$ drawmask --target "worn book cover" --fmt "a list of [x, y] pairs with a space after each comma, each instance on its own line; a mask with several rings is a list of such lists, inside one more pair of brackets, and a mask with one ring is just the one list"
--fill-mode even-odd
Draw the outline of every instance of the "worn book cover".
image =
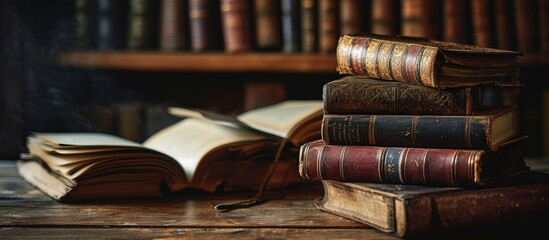
[[323, 86], [323, 96], [324, 112], [327, 114], [400, 114], [417, 115], [421, 114], [428, 115], [471, 115], [481, 104], [480, 88], [452, 88], [448, 89], [428, 88], [416, 85], [393, 81], [385, 81], [359, 76], [349, 76], [333, 81], [329, 82]]
[[514, 177], [508, 183], [483, 189], [445, 188], [422, 186], [368, 183], [349, 183], [334, 181], [322, 181], [325, 191], [324, 198], [315, 202], [317, 208], [346, 218], [352, 219], [383, 231], [394, 234], [400, 237], [414, 237], [447, 233], [457, 233], [465, 231], [475, 231], [504, 226], [512, 227], [528, 223], [532, 226], [538, 226], [549, 217], [549, 178], [547, 174], [535, 172], [526, 172]]
[[403, 82], [430, 87], [444, 88], [455, 87], [469, 87], [484, 84], [492, 84], [512, 86], [520, 85], [518, 80], [519, 66], [515, 60], [521, 53], [517, 52], [455, 43], [430, 40], [422, 38], [394, 37], [366, 34], [361, 35], [344, 35], [340, 37], [337, 49], [337, 69], [340, 74], [347, 74], [362, 75], [378, 79]]
[[372, 182], [385, 183], [444, 186], [481, 186], [504, 179], [509, 176], [525, 171], [527, 168], [523, 159], [524, 153], [524, 139], [520, 138], [509, 142], [496, 151], [459, 149], [387, 147], [365, 146], [329, 145], [320, 140], [304, 144], [300, 149], [299, 162], [299, 173], [304, 179]]

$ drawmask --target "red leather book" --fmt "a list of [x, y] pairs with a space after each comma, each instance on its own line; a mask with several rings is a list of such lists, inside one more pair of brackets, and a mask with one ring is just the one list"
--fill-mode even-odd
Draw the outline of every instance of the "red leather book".
[[249, 16], [249, 4], [247, 0], [221, 0], [221, 4], [222, 24], [225, 48], [225, 52], [239, 52], [248, 51], [252, 49], [251, 40], [251, 26]]
[[523, 139], [515, 139], [496, 151], [455, 149], [420, 148], [334, 145], [328, 145], [321, 140], [310, 142], [301, 146], [299, 157], [299, 173], [304, 179], [317, 180], [333, 180], [342, 181], [405, 184], [440, 186], [481, 186], [501, 180], [508, 176], [528, 170], [523, 159]]
[[474, 43], [479, 46], [486, 47], [495, 47], [495, 31], [496, 27], [492, 15], [494, 7], [492, 1], [488, 0], [473, 0], [471, 3], [471, 7], [473, 27]]
[[444, 16], [443, 21], [443, 39], [446, 41], [460, 43], [469, 43], [470, 30], [469, 23], [470, 16], [469, 13], [469, 6], [467, 1], [459, 0], [445, 0], [443, 3], [443, 12]]
[[438, 8], [439, 4], [439, 0], [402, 0], [401, 3], [401, 35], [405, 36], [426, 38], [433, 39], [439, 39], [439, 23], [438, 18], [439, 12]]
[[369, 5], [367, 9], [364, 3], [366, 3], [369, 1], [357, 0], [341, 0], [339, 3], [339, 14], [340, 34], [356, 34], [360, 33], [365, 32], [364, 26], [370, 21], [365, 21], [365, 19], [369, 19], [369, 13], [370, 15]]

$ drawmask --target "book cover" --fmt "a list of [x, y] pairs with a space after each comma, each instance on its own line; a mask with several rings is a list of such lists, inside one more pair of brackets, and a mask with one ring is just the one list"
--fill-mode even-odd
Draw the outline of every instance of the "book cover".
[[523, 157], [524, 147], [524, 137], [509, 142], [503, 147], [496, 151], [482, 150], [473, 150], [454, 148], [418, 148], [363, 146], [343, 145], [328, 145], [320, 140], [305, 144], [300, 148], [299, 163], [299, 173], [303, 178], [313, 180], [332, 180], [352, 182], [369, 182], [437, 186], [450, 186], [477, 187], [503, 180], [507, 177], [527, 170]]
[[162, 0], [161, 4], [160, 21], [160, 35], [159, 33], [160, 41], [160, 50], [165, 51], [175, 51], [187, 49], [189, 47], [188, 30], [189, 30], [188, 23], [188, 4], [187, 0]]
[[317, 31], [319, 22], [317, 17], [318, 7], [318, 2], [315, 0], [301, 0], [301, 10], [300, 14], [301, 26], [301, 51], [305, 53], [312, 53], [317, 51], [318, 45], [318, 36]]
[[407, 37], [395, 37], [367, 34], [361, 35], [344, 35], [340, 37], [337, 49], [337, 71], [341, 74], [348, 74], [361, 75], [386, 80], [405, 82], [418, 85], [441, 88], [477, 86], [483, 84], [510, 85], [514, 86], [521, 84], [518, 80], [519, 66], [515, 60], [521, 53], [513, 51], [488, 48], [462, 44]]
[[460, 43], [470, 43], [469, 35], [470, 37], [470, 22], [469, 5], [468, 1], [456, 0], [446, 0], [442, 2], [443, 4], [443, 37], [444, 41]]
[[281, 20], [280, 1], [276, 0], [254, 0], [255, 28], [255, 39], [257, 47], [261, 50], [270, 50], [279, 49], [282, 45]]
[[474, 41], [475, 45], [483, 47], [494, 47], [495, 45], [496, 28], [495, 27], [493, 12], [494, 8], [494, 3], [490, 0], [473, 0], [471, 3], [471, 8], [473, 28]]
[[[267, 187], [283, 187], [300, 181], [297, 171], [297, 149], [301, 143], [320, 138], [320, 120], [322, 113], [320, 101], [286, 101], [281, 103], [245, 112], [235, 117], [216, 114], [207, 114], [187, 109], [176, 108], [175, 112], [177, 116], [194, 111], [195, 115], [184, 115], [186, 118], [157, 132], [141, 144], [111, 135], [96, 133], [35, 133], [28, 137], [29, 154], [23, 154], [25, 160], [19, 162], [19, 171], [26, 180], [56, 200], [70, 202], [94, 200], [139, 198], [169, 195], [185, 189], [196, 189], [207, 192], [258, 189], [272, 166], [274, 171]], [[278, 151], [282, 151], [276, 165], [271, 165]]]
[[400, 1], [396, 0], [372, 0], [371, 5], [371, 32], [374, 34], [384, 35], [391, 36], [397, 36], [400, 32]]
[[221, 47], [222, 39], [221, 21], [219, 1], [211, 0], [189, 0], [189, 6], [188, 10], [189, 12], [190, 30], [191, 50], [196, 51], [205, 51], [217, 49]]
[[98, 1], [91, 1], [95, 4], [96, 18], [90, 20], [95, 22], [95, 28], [94, 32], [95, 34], [96, 48], [99, 50], [119, 50], [125, 48], [125, 39], [124, 30], [127, 26], [125, 25], [126, 21], [125, 20], [127, 16], [124, 13], [127, 8], [127, 6], [124, 1], [96, 0]]
[[301, 27], [300, 13], [301, 5], [300, 1], [294, 0], [281, 0], [282, 23], [283, 49], [284, 52], [297, 52], [301, 51], [301, 35], [300, 31]]
[[93, 45], [92, 35], [91, 30], [92, 30], [91, 19], [93, 18], [92, 13], [93, 13], [92, 8], [93, 3], [89, 0], [75, 0], [74, 3], [74, 24], [73, 22], [75, 42], [74, 47], [79, 50], [91, 48]]
[[421, 86], [392, 81], [385, 81], [357, 76], [349, 76], [341, 79], [329, 82], [323, 86], [323, 96], [324, 112], [328, 114], [409, 114], [418, 115], [422, 114], [429, 115], [471, 115], [473, 111], [481, 105], [480, 92], [478, 88], [454, 88], [448, 89], [428, 88]]
[[338, 2], [335, 0], [318, 0], [318, 47], [320, 53], [330, 53], [335, 52], [337, 45], [338, 40], [339, 32]]
[[250, 5], [248, 0], [221, 0], [221, 22], [223, 33], [225, 47], [225, 51], [230, 53], [250, 51], [252, 49], [251, 36], [251, 28], [249, 12], [250, 12]]
[[339, 3], [339, 24], [340, 34], [358, 34], [366, 31], [365, 26], [370, 26], [370, 1], [356, 0], [341, 0]]
[[151, 49], [155, 47], [157, 43], [156, 40], [158, 32], [156, 27], [158, 23], [157, 5], [155, 1], [149, 0], [129, 0], [129, 6], [127, 36], [127, 48], [132, 50], [141, 49]]
[[349, 183], [334, 181], [323, 181], [325, 193], [323, 198], [315, 202], [317, 208], [346, 218], [352, 219], [385, 232], [391, 233], [400, 237], [439, 236], [449, 236], [441, 234], [458, 233], [464, 231], [477, 231], [506, 226], [511, 228], [520, 224], [527, 227], [536, 226], [545, 221], [549, 215], [549, 181], [546, 173], [527, 172], [514, 178], [515, 182], [505, 185], [483, 189], [443, 188], [422, 186], [364, 183]]
[[418, 37], [432, 39], [439, 39], [439, 8], [440, 0], [401, 0], [401, 36]]

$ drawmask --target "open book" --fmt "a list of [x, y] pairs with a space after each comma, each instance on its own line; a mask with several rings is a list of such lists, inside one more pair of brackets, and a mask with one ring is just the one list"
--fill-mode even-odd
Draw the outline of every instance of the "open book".
[[297, 150], [301, 144], [316, 139], [320, 139], [320, 127], [322, 116], [322, 101], [286, 101], [274, 105], [249, 111], [234, 118], [217, 114], [211, 118], [203, 117], [206, 112], [172, 108], [174, 114], [188, 117], [181, 121], [158, 132], [141, 144], [133, 142], [114, 136], [97, 133], [36, 133], [28, 138], [29, 155], [18, 164], [20, 174], [28, 181], [53, 198], [62, 201], [72, 201], [102, 199], [112, 199], [159, 196], [189, 188], [195, 188], [210, 192], [259, 188], [283, 139], [288, 139], [288, 144], [277, 165], [269, 183], [268, 187], [283, 187], [300, 179], [297, 173]]

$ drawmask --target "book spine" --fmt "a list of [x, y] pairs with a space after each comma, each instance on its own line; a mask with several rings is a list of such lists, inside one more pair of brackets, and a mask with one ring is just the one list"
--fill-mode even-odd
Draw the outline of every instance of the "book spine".
[[91, 14], [92, 12], [90, 7], [92, 2], [89, 0], [75, 0], [74, 3], [74, 34], [76, 41], [74, 47], [77, 49], [88, 49], [92, 46], [91, 35]]
[[338, 2], [335, 0], [319, 0], [318, 15], [318, 26], [319, 52], [324, 53], [330, 53], [335, 52], [337, 45], [339, 33], [338, 27], [339, 23], [338, 18]]
[[438, 115], [437, 116], [419, 115], [414, 116], [410, 115], [343, 115], [325, 114], [323, 118], [322, 131], [322, 138], [327, 144], [342, 145], [365, 145], [411, 147], [426, 147], [459, 148], [469, 149], [473, 148], [480, 149], [491, 149], [491, 144], [489, 132], [490, 125], [490, 121], [483, 117], [451, 116], [446, 117]]
[[175, 51], [185, 49], [188, 47], [188, 40], [186, 37], [188, 16], [186, 15], [188, 12], [187, 7], [188, 5], [186, 0], [162, 0], [161, 16], [160, 23], [160, 49], [164, 51]]
[[438, 39], [438, 27], [439, 29], [437, 18], [439, 0], [402, 0], [402, 8], [401, 31], [401, 35], [405, 36], [426, 38], [433, 39]]
[[256, 43], [259, 49], [276, 49], [280, 47], [282, 42], [281, 38], [280, 13], [280, 1], [276, 0], [255, 0], [254, 11], [255, 9], [255, 20], [256, 22], [255, 27], [256, 39]]
[[538, 0], [539, 23], [540, 35], [540, 51], [543, 52], [548, 52], [549, 50], [549, 1], [547, 0]]
[[283, 46], [283, 52], [299, 52], [301, 43], [300, 38], [300, 5], [300, 1], [294, 0], [281, 0], [282, 24]]
[[191, 48], [194, 51], [202, 51], [211, 50], [217, 48], [216, 32], [217, 28], [217, 12], [219, 12], [219, 6], [215, 4], [215, 0], [189, 0], [189, 12], [190, 26]]
[[309, 53], [315, 52], [317, 48], [318, 43], [317, 32], [317, 1], [313, 0], [301, 0], [301, 48], [302, 52]]
[[153, 17], [154, 12], [153, 7], [153, 0], [130, 0], [129, 5], [130, 10], [129, 14], [128, 40], [127, 45], [128, 49], [148, 49], [152, 48], [153, 44], [152, 40], [153, 32], [152, 25], [154, 20]]
[[399, 26], [400, 19], [400, 15], [399, 0], [372, 0], [371, 5], [372, 12], [371, 23], [371, 32], [375, 34], [394, 36], [398, 34], [400, 29], [400, 24]]
[[536, 8], [535, 10], [536, 5], [534, 0], [515, 0], [515, 8], [517, 43], [517, 50], [524, 52], [535, 52], [537, 49], [537, 39]]
[[249, 4], [247, 0], [221, 0], [221, 4], [222, 24], [225, 47], [225, 51], [230, 53], [248, 51], [252, 49], [251, 42], [249, 11]]
[[354, 113], [371, 114], [415, 114], [438, 115], [470, 115], [479, 103], [478, 93], [478, 89], [466, 88], [445, 89], [427, 88], [420, 86], [387, 81], [373, 81], [348, 80], [344, 79], [337, 81], [333, 81], [324, 85], [323, 90], [323, 95], [324, 113], [329, 113], [350, 114]]
[[365, 19], [369, 19], [369, 12], [362, 0], [340, 0], [339, 4], [339, 24], [340, 34], [357, 34], [361, 33], [365, 31], [364, 26], [370, 21], [365, 21]]
[[339, 40], [336, 53], [337, 61], [337, 71], [341, 74], [348, 74], [363, 75], [373, 78], [403, 82], [418, 85], [433, 87], [438, 87], [435, 77], [435, 62], [438, 50], [436, 47], [382, 40], [343, 35]]
[[493, 22], [492, 13], [493, 6], [491, 0], [473, 0], [471, 3], [472, 20], [473, 24], [474, 42], [477, 45], [483, 47], [495, 47], [494, 41], [495, 31], [494, 33], [495, 25]]
[[317, 180], [355, 181], [368, 182], [444, 186], [466, 186], [477, 185], [475, 178], [479, 179], [480, 170], [477, 163], [485, 151], [479, 150], [411, 148], [364, 146], [344, 146], [328, 145], [319, 140], [301, 145], [299, 160], [299, 173], [304, 179]]
[[514, 28], [513, 20], [514, 18], [512, 11], [513, 9], [512, 0], [497, 0], [494, 2], [495, 6], [495, 14], [496, 34], [497, 38], [496, 42], [498, 48], [503, 49], [510, 50], [515, 49]]
[[469, 43], [469, 25], [468, 18], [469, 20], [468, 11], [468, 2], [461, 0], [445, 0], [443, 4], [444, 22], [443, 35], [445, 41], [460, 43]]

